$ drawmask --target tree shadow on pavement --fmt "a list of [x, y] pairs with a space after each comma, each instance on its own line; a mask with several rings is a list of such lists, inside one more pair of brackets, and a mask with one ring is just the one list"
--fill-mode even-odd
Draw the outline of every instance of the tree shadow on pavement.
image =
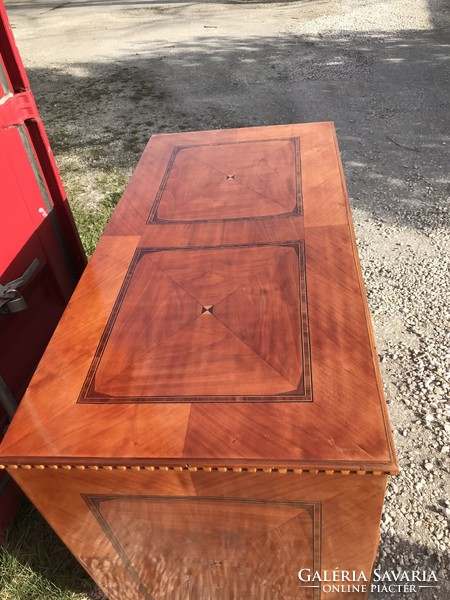
[[[440, 570], [439, 565], [443, 563], [448, 565], [450, 556], [439, 556], [426, 546], [407, 540], [402, 539], [394, 534], [382, 535], [375, 568], [378, 574], [373, 577], [372, 583], [377, 586], [370, 595], [370, 600], [410, 600], [414, 598], [421, 600], [432, 600], [448, 598], [450, 593], [450, 583], [446, 574]], [[411, 580], [413, 571], [419, 571], [422, 579], [430, 579], [430, 583], [418, 581], [415, 585], [415, 592], [404, 588], [400, 591], [390, 593], [383, 590], [383, 583], [389, 586], [391, 578], [391, 583], [395, 583], [390, 573], [396, 573], [400, 570], [406, 572]], [[420, 584], [434, 586], [429, 588], [419, 588]], [[411, 583], [405, 580], [401, 582], [409, 587]], [[433, 581], [433, 573], [438, 582]]]
[[116, 62], [71, 64], [70, 70], [34, 68], [28, 70], [32, 86], [57, 157], [71, 152], [81, 156], [80, 178], [85, 167], [94, 169], [104, 164], [131, 172], [150, 134], [160, 132], [239, 127], [311, 121], [333, 120], [336, 124], [352, 205], [385, 222], [425, 231], [445, 226], [448, 216], [446, 173], [449, 136], [445, 134], [449, 114], [448, 51], [444, 35], [437, 31], [410, 31], [403, 33], [356, 34], [352, 32], [321, 36], [250, 37], [245, 39], [208, 36], [173, 45], [155, 38], [135, 49], [134, 55]]

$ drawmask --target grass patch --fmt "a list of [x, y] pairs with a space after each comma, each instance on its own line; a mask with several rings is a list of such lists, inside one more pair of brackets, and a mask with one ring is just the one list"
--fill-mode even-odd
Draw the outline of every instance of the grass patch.
[[[113, 210], [110, 206], [112, 200], [108, 197], [98, 205], [91, 208], [86, 207], [83, 203], [75, 200], [71, 203], [71, 207], [75, 222], [79, 231], [80, 237], [88, 258], [91, 256], [108, 222]], [[120, 193], [115, 196], [117, 203], [120, 198]]]
[[84, 247], [88, 258], [91, 256], [110, 218], [122, 195], [126, 184], [127, 178], [123, 174], [103, 174], [96, 179], [95, 188], [102, 190], [100, 200], [94, 203], [85, 201], [84, 197], [87, 193], [77, 197], [70, 203], [72, 212]]
[[95, 590], [95, 585], [37, 511], [29, 502], [25, 501], [15, 521], [6, 534], [3, 546], [0, 549], [0, 600], [86, 600], [90, 591]]

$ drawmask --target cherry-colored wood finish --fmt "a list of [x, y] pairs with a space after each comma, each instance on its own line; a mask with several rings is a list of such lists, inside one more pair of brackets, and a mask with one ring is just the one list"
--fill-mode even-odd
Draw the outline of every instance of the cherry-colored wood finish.
[[81, 563], [108, 595], [109, 600], [276, 600], [359, 599], [368, 597], [364, 590], [350, 593], [332, 592], [323, 594], [298, 579], [299, 569], [332, 572], [336, 567], [370, 577], [376, 553], [378, 530], [387, 476], [329, 475], [205, 471], [145, 470], [79, 470], [75, 469], [14, 470], [14, 477]]
[[[311, 124], [153, 136], [104, 234], [50, 344], [0, 449], [0, 459], [110, 598], [199, 600], [319, 598], [316, 588], [301, 588], [296, 575], [299, 568], [361, 569], [370, 574], [376, 551], [379, 520], [387, 474], [396, 473], [397, 467], [333, 124]], [[365, 597], [364, 591], [347, 597]]]
[[[301, 307], [300, 294], [305, 294], [304, 244], [280, 245], [248, 245], [176, 250], [141, 250], [136, 253], [101, 340], [79, 401], [130, 402], [229, 402], [240, 399], [265, 401], [285, 400], [291, 393], [293, 400], [311, 400], [310, 385], [309, 345], [306, 302]], [[303, 332], [301, 325], [302, 316], [305, 324]]]

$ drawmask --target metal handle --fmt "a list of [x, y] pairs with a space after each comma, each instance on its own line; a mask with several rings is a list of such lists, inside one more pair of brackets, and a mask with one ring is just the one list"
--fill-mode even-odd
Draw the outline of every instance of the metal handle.
[[21, 276], [11, 281], [4, 285], [0, 284], [0, 314], [4, 314], [8, 312], [18, 312], [27, 308], [27, 303], [18, 290], [22, 286], [29, 280], [38, 268], [40, 264], [39, 259], [34, 259], [30, 265]]

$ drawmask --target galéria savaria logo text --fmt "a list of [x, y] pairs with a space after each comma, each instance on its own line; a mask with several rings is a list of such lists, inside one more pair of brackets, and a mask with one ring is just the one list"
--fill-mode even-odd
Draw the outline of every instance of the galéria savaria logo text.
[[438, 580], [435, 571], [414, 570], [410, 571], [402, 570], [383, 570], [380, 566], [374, 570], [372, 580], [363, 571], [347, 570], [336, 568], [332, 570], [316, 571], [306, 568], [298, 570], [298, 578], [304, 588], [318, 588], [324, 593], [353, 593], [357, 592], [386, 593], [417, 593], [423, 588], [438, 587]]

